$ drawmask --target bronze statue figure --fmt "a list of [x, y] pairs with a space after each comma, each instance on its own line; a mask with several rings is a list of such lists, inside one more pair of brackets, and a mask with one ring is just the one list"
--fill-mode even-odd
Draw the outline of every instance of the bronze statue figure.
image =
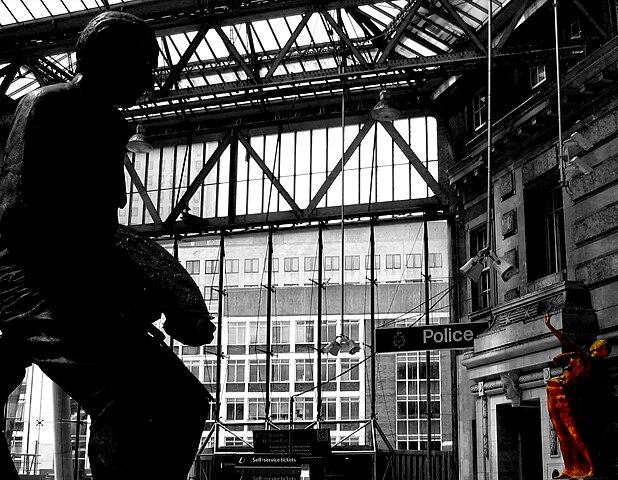
[[[209, 409], [210, 394], [164, 343], [152, 323], [165, 313], [165, 329], [171, 336], [193, 346], [211, 342], [214, 328], [197, 286], [172, 256], [152, 241], [118, 225], [117, 210], [125, 205], [124, 163], [125, 147], [132, 130], [117, 108], [135, 104], [141, 93], [153, 89], [153, 71], [159, 51], [154, 32], [146, 23], [129, 14], [108, 11], [91, 20], [76, 43], [77, 73], [71, 82], [43, 87], [24, 96], [18, 105], [0, 169], [0, 395], [5, 396], [20, 383], [25, 367], [33, 362], [82, 406], [92, 419], [89, 455], [94, 480], [153, 478], [184, 480], [194, 458]], [[18, 478], [8, 464], [5, 448], [0, 454], [0, 479]]]
[[547, 398], [549, 413], [559, 441], [565, 467], [562, 473], [554, 478], [590, 478], [599, 474], [602, 458], [599, 450], [601, 423], [600, 415], [603, 409], [603, 390], [605, 376], [599, 361], [610, 354], [611, 347], [608, 341], [604, 339], [597, 340], [587, 348], [579, 346], [551, 324], [550, 313], [545, 313], [545, 323], [550, 330], [559, 340], [564, 350], [553, 358], [555, 365], [563, 367], [563, 371], [560, 375], [550, 378], [547, 383]]

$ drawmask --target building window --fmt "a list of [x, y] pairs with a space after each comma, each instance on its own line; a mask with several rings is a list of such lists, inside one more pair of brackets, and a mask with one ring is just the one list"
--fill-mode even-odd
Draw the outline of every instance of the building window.
[[323, 346], [334, 340], [338, 334], [337, 329], [338, 331], [338, 324], [337, 320], [327, 320], [322, 322], [321, 329], [321, 338]]
[[357, 320], [345, 320], [343, 327], [343, 334], [349, 338], [356, 341], [360, 341], [361, 340], [359, 336], [360, 332], [359, 321]]
[[290, 378], [289, 374], [290, 372], [289, 359], [273, 359], [271, 367], [272, 375], [271, 382], [279, 382], [284, 383], [289, 382]]
[[323, 420], [336, 420], [337, 418], [336, 406], [337, 406], [336, 398], [324, 397], [322, 399], [321, 412], [321, 416]]
[[473, 120], [473, 126], [474, 130], [479, 129], [485, 125], [487, 120], [486, 95], [485, 91], [483, 90], [474, 95], [473, 100], [472, 108]]
[[227, 400], [226, 407], [226, 416], [227, 420], [244, 420], [244, 399], [240, 398], [231, 398]]
[[298, 272], [299, 270], [299, 258], [297, 257], [285, 257], [284, 260], [284, 271], [287, 272]]
[[204, 371], [203, 378], [204, 383], [214, 383], [216, 380], [216, 367], [217, 363], [216, 360], [208, 360], [203, 361], [203, 367]]
[[407, 254], [406, 257], [406, 268], [410, 269], [411, 268], [421, 268], [422, 264], [422, 257], [420, 253], [415, 253], [411, 254]]
[[229, 360], [227, 367], [227, 383], [245, 383], [245, 360]]
[[352, 255], [348, 256], [345, 256], [345, 270], [360, 270], [360, 256], [358, 255]]
[[428, 259], [428, 263], [430, 268], [441, 268], [442, 266], [442, 254], [440, 253], [430, 253]]
[[245, 273], [258, 273], [259, 271], [259, 259], [255, 258], [246, 258], [244, 262], [244, 269]]
[[296, 323], [296, 331], [295, 329], [296, 336], [295, 340], [296, 344], [314, 344], [314, 320], [298, 320]]
[[[471, 281], [471, 301], [472, 311], [478, 311], [489, 307], [490, 293], [490, 270], [488, 262], [486, 262], [478, 282]], [[476, 256], [478, 252], [487, 246], [487, 233], [486, 224], [470, 231], [470, 257]]]
[[400, 269], [401, 267], [401, 255], [399, 254], [387, 254], [386, 257], [386, 269]]
[[257, 321], [250, 321], [249, 325], [250, 331], [250, 335], [249, 340], [250, 344], [257, 344], [257, 345], [266, 343], [266, 322], [262, 321], [263, 322]]
[[359, 372], [358, 363], [359, 363], [357, 359], [351, 359], [341, 358], [341, 381], [359, 381]]
[[283, 421], [289, 419], [289, 399], [285, 398], [272, 398], [270, 406], [270, 419], [277, 421]]
[[317, 257], [305, 257], [304, 260], [304, 271], [317, 271], [318, 265]]
[[183, 345], [181, 351], [183, 356], [184, 355], [200, 355], [201, 353], [202, 348], [199, 346], [193, 346]]
[[296, 359], [295, 368], [296, 366], [296, 382], [313, 382], [313, 359]]
[[538, 86], [546, 80], [546, 68], [543, 64], [539, 66], [534, 66], [530, 68], [530, 83], [532, 89]]
[[340, 401], [341, 407], [341, 416], [340, 416], [342, 420], [358, 420], [360, 411], [360, 402], [358, 397], [341, 397]]
[[336, 377], [336, 359], [324, 359], [323, 357], [321, 367], [321, 378], [322, 382], [330, 380]]
[[200, 362], [197, 360], [185, 360], [183, 362], [187, 368], [195, 377], [199, 379], [200, 377]]
[[266, 378], [266, 360], [249, 360], [249, 383], [261, 383], [265, 382]]
[[217, 288], [216, 287], [208, 286], [204, 286], [204, 299], [207, 301], [218, 301], [219, 297], [219, 293]]
[[526, 239], [527, 279], [531, 281], [563, 270], [566, 265], [566, 253], [564, 235], [564, 221], [562, 197], [562, 189], [554, 184], [543, 182], [524, 190], [524, 200], [526, 231]]
[[273, 344], [278, 344], [289, 345], [290, 341], [290, 321], [276, 320], [273, 323], [272, 328]]
[[297, 397], [294, 401], [293, 408], [294, 406], [294, 419], [304, 421], [309, 421], [313, 419], [313, 415], [314, 407], [312, 398], [302, 397]]
[[265, 420], [265, 400], [260, 398], [248, 398], [248, 420]]
[[205, 274], [217, 274], [219, 271], [219, 261], [217, 260], [205, 260]]
[[227, 259], [225, 260], [226, 270], [225, 268], [226, 273], [235, 274], [239, 273], [239, 260], [237, 259]]
[[246, 345], [246, 321], [230, 321], [228, 324], [228, 345]]
[[187, 260], [186, 263], [186, 269], [189, 274], [196, 275], [200, 273], [200, 261], [198, 260]]
[[324, 261], [324, 270], [327, 271], [338, 271], [340, 267], [339, 266], [339, 257], [337, 256], [325, 256]]
[[[272, 272], [278, 272], [279, 270], [279, 259], [277, 258], [272, 258]], [[264, 261], [264, 271], [267, 272], [268, 272], [268, 261], [267, 257]]]
[[569, 36], [571, 40], [574, 40], [581, 39], [582, 35], [581, 26], [580, 21], [578, 16], [576, 16], [576, 17], [570, 20], [569, 23]]
[[[370, 271], [371, 267], [371, 256], [366, 254], [365, 259], [365, 269]], [[380, 269], [380, 256], [378, 255], [374, 255], [374, 267], [376, 270]]]

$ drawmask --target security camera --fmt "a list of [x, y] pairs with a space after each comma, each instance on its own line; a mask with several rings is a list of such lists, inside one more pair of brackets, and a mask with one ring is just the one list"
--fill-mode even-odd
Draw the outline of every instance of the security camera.
[[572, 158], [570, 162], [574, 164], [578, 169], [580, 171], [585, 175], [591, 174], [594, 170], [587, 162], [580, 158], [576, 156]]
[[590, 150], [593, 146], [593, 144], [588, 140], [579, 132], [573, 132], [575, 133], [571, 134], [570, 139], [577, 144], [583, 149], [586, 150]]
[[474, 256], [469, 260], [459, 269], [461, 273], [465, 275], [477, 284], [481, 276], [484, 266], [482, 260], [479, 256]]
[[489, 256], [492, 260], [492, 265], [497, 271], [500, 275], [503, 281], [506, 282], [515, 275], [516, 271], [517, 272], [515, 267], [503, 258], [497, 256], [494, 252], [490, 252]]

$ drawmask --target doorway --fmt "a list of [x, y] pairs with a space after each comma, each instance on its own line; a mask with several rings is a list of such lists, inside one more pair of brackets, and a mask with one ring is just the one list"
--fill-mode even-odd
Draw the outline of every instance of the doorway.
[[539, 399], [534, 401], [523, 402], [517, 407], [507, 404], [498, 405], [496, 409], [498, 464], [498, 480], [543, 480], [543, 474], [541, 434], [541, 412]]

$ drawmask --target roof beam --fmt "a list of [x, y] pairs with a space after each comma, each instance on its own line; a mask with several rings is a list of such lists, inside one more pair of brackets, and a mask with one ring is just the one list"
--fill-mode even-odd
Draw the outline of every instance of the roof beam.
[[441, 203], [445, 206], [449, 204], [449, 196], [439, 183], [435, 179], [427, 169], [398, 131], [392, 124], [392, 122], [381, 122], [383, 128], [387, 131], [394, 141], [429, 187]]
[[155, 225], [160, 227], [162, 224], [162, 220], [147, 191], [139, 175], [136, 171], [128, 154], [125, 154], [124, 161], [125, 168], [143, 202], [146, 209], [152, 218]]
[[523, 15], [530, 4], [532, 0], [522, 0], [516, 12], [507, 26], [504, 30], [500, 39], [496, 46], [496, 50], [500, 50], [505, 44], [514, 30], [517, 24]]
[[251, 79], [253, 83], [258, 84], [258, 79], [254, 72], [250, 67], [244, 60], [234, 45], [223, 31], [219, 24], [215, 24], [214, 27], [227, 49], [230, 54], [234, 57], [237, 63], [245, 73], [247, 77]]
[[350, 49], [355, 58], [359, 61], [361, 65], [367, 67], [369, 66], [367, 61], [362, 55], [349, 37], [344, 31], [342, 27], [332, 18], [328, 11], [325, 10], [320, 12], [324, 18], [328, 21], [337, 33], [341, 39]]
[[[210, 26], [205, 24], [200, 27], [200, 28], [176, 65], [175, 65], [166, 79], [163, 85], [157, 93], [157, 97], [165, 96], [171, 91], [172, 87], [179, 78], [184, 68], [185, 68], [191, 57], [196, 51], [199, 45], [204, 38]], [[165, 44], [168, 61], [170, 60], [168, 45], [166, 41]]]
[[180, 199], [164, 222], [166, 226], [173, 224], [178, 218], [188, 207], [188, 202], [202, 185], [206, 177], [215, 166], [226, 149], [230, 145], [231, 139], [231, 132], [227, 136], [220, 141], [217, 147], [203, 167], [201, 171], [197, 174], [190, 186], [186, 190], [184, 194]]
[[454, 7], [451, 5], [449, 0], [437, 0], [452, 17], [460, 28], [465, 32], [468, 37], [472, 40], [475, 45], [481, 52], [486, 53], [485, 47], [479, 39], [472, 28], [466, 23]]
[[279, 193], [285, 200], [299, 217], [302, 216], [302, 211], [295, 201], [287, 191], [281, 184], [277, 177], [275, 176], [252, 146], [249, 140], [238, 130], [238, 139], [244, 146], [249, 154], [255, 161], [266, 176], [276, 188]]
[[306, 209], [307, 214], [311, 215], [339, 174], [352, 155], [360, 145], [363, 139], [376, 122], [373, 120], [368, 120], [363, 126], [354, 139], [337, 164], [330, 173], [316, 194], [311, 200]]
[[416, 0], [413, 2], [410, 0], [409, 9], [403, 18], [399, 22], [399, 24], [396, 29], [393, 36], [389, 41], [386, 47], [378, 59], [376, 64], [380, 65], [383, 64], [392, 51], [407, 28], [410, 22], [417, 12], [423, 0]]
[[607, 40], [609, 37], [607, 33], [584, 6], [583, 6], [579, 0], [570, 0], [580, 12], [589, 22], [597, 31], [602, 37], [603, 39]]
[[309, 20], [312, 15], [312, 12], [306, 12], [301, 19], [301, 20], [296, 28], [269, 68], [263, 79], [268, 79], [272, 77], [274, 73], [283, 60]]

